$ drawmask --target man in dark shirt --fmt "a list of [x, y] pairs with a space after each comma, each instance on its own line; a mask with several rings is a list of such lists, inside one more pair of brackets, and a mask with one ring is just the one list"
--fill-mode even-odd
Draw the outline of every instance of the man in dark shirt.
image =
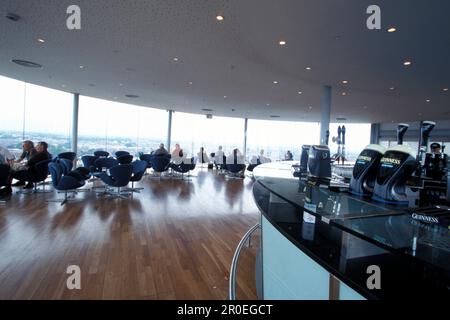
[[[22, 181], [27, 181], [30, 175], [34, 174], [36, 169], [35, 165], [42, 161], [51, 159], [51, 154], [47, 150], [49, 145], [45, 142], [39, 142], [36, 146], [36, 152], [29, 160], [25, 168], [21, 170], [16, 171], [12, 170], [8, 185], [3, 189], [1, 191], [2, 194], [8, 194], [12, 193], [11, 183], [13, 178]], [[24, 186], [24, 189], [29, 189], [33, 188], [33, 183], [29, 182]]]

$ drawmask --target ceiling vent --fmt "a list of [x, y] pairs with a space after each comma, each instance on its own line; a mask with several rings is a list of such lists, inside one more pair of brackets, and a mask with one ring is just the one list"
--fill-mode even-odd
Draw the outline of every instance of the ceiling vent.
[[42, 65], [34, 62], [23, 60], [17, 59], [13, 59], [12, 62], [25, 67], [36, 68], [42, 68]]
[[16, 14], [12, 13], [7, 13], [6, 18], [10, 20], [15, 22], [19, 20], [20, 20], [20, 16]]

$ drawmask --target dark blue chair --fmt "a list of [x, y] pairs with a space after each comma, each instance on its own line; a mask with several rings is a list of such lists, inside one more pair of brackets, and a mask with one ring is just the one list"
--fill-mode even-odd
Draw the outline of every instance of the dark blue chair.
[[99, 157], [97, 158], [104, 157], [109, 157], [110, 153], [109, 155], [109, 152], [100, 150], [99, 151], [95, 151], [94, 154], [94, 156]]
[[[7, 186], [9, 182], [10, 170], [10, 166], [5, 164], [0, 164], [0, 187], [2, 187]], [[1, 200], [0, 199], [0, 203], [4, 203], [7, 201]]]
[[129, 155], [131, 154], [127, 151], [119, 151], [115, 152], [116, 159], [117, 158], [118, 158], [125, 155]]
[[84, 168], [90, 169], [94, 166], [94, 162], [98, 159], [98, 157], [91, 155], [86, 155], [81, 157], [82, 163]]
[[90, 175], [92, 176], [95, 173], [96, 169], [94, 165], [95, 161], [99, 158], [98, 157], [91, 155], [86, 155], [81, 157], [81, 160], [84, 168], [88, 170]]
[[14, 173], [13, 177], [18, 180], [31, 182], [34, 186], [33, 190], [29, 191], [30, 190], [23, 190], [17, 192], [23, 194], [42, 193], [46, 193], [53, 192], [50, 190], [45, 190], [45, 184], [43, 184], [43, 189], [38, 189], [38, 183], [45, 182], [49, 174], [48, 164], [53, 161], [49, 158], [48, 160], [44, 160], [36, 164], [34, 167], [27, 170], [18, 171]]
[[237, 176], [237, 172], [238, 173], [244, 170], [245, 170], [246, 166], [245, 164], [240, 164], [235, 163], [231, 164], [226, 164], [226, 170], [231, 174], [230, 178], [242, 178]]
[[111, 187], [117, 188], [116, 193], [110, 190], [106, 190], [102, 193], [108, 195], [113, 198], [127, 198], [131, 193], [123, 193], [121, 188], [126, 187], [130, 181], [132, 174], [133, 170], [133, 166], [130, 164], [126, 164], [124, 165], [117, 165], [109, 169], [109, 174], [105, 172], [100, 173], [98, 177], [107, 185]]
[[[166, 156], [162, 155], [164, 156], [153, 156], [151, 159], [151, 165], [154, 171], [154, 172], [162, 174], [162, 173], [167, 171], [169, 167], [170, 163], [170, 157]], [[160, 175], [159, 178], [161, 177]]]
[[196, 164], [195, 163], [195, 158], [193, 157], [189, 159], [188, 160], [188, 161], [180, 163], [181, 164], [174, 164], [172, 165], [172, 169], [176, 172], [181, 173], [181, 179], [189, 181], [191, 179], [184, 179], [184, 174], [188, 173], [192, 170], [195, 169]]
[[74, 152], [66, 152], [58, 154], [57, 158], [62, 159], [66, 159], [71, 161], [74, 162], [76, 158], [76, 153]]
[[133, 157], [134, 159], [133, 155], [127, 154], [123, 155], [122, 155], [118, 157], [117, 158], [118, 162], [121, 164], [131, 164], [133, 161]]
[[132, 177], [130, 178], [131, 184], [132, 182], [132, 187], [127, 189], [127, 191], [135, 192], [140, 194], [140, 190], [142, 190], [145, 188], [136, 188], [134, 187], [134, 183], [140, 181], [144, 175], [147, 169], [147, 161], [137, 160], [132, 163], [133, 168]]
[[148, 162], [147, 163], [147, 169], [150, 169], [151, 167], [151, 160], [153, 156], [154, 155], [148, 154], [143, 154], [139, 156], [140, 160]]
[[119, 164], [118, 160], [113, 158], [106, 158], [102, 157], [95, 160], [94, 164], [95, 172], [94, 176], [95, 175], [100, 172], [104, 169], [109, 169]]
[[57, 158], [55, 162], [61, 165], [63, 170], [63, 175], [65, 175], [72, 171], [73, 165], [73, 161], [63, 158]]
[[48, 164], [49, 169], [52, 179], [52, 183], [55, 189], [59, 192], [64, 193], [64, 199], [60, 200], [49, 200], [46, 202], [61, 202], [61, 206], [67, 203], [70, 199], [68, 193], [76, 193], [76, 190], [84, 186], [85, 182], [84, 180], [80, 180], [73, 176], [69, 175], [64, 175], [63, 172], [65, 170], [64, 166], [60, 163], [52, 162]]

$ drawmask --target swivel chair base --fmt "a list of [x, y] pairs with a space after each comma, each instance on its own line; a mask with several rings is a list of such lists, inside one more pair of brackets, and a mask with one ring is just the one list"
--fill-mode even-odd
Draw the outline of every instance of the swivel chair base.
[[42, 189], [39, 189], [38, 186], [39, 183], [33, 183], [33, 189], [31, 190], [23, 190], [17, 191], [17, 194], [22, 194], [26, 195], [31, 194], [42, 194], [51, 193], [54, 191], [50, 190], [46, 190], [45, 188], [46, 184], [44, 184], [42, 185]]
[[[58, 194], [60, 193], [64, 193], [64, 198], [62, 199], [60, 199], [46, 200], [47, 204], [48, 203], [56, 202], [57, 204], [59, 202], [61, 206], [62, 206], [69, 202], [79, 201], [82, 199], [75, 199], [75, 195], [77, 192], [77, 190], [69, 190], [67, 191], [59, 191]], [[72, 193], [72, 195], [69, 195], [69, 193]]]
[[143, 190], [145, 189], [141, 187], [135, 188], [134, 185], [134, 181], [132, 181], [132, 186], [131, 188], [127, 188], [123, 189], [123, 191], [128, 192], [140, 193], [141, 190]]

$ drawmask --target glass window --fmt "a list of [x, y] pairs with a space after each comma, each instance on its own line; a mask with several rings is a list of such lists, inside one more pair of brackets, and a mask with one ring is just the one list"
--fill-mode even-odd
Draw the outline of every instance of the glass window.
[[70, 150], [71, 118], [72, 95], [64, 92], [26, 83], [5, 77], [0, 77], [0, 86], [2, 89], [2, 115], [0, 118], [0, 143], [17, 155], [21, 154], [21, 143], [24, 139], [31, 140], [35, 142], [42, 141], [46, 141], [49, 145], [49, 152], [55, 155], [61, 152]]
[[54, 155], [71, 150], [71, 131], [72, 117], [73, 95], [68, 93], [39, 86], [30, 84], [26, 84], [25, 99], [25, 138], [34, 142], [45, 141], [49, 144], [49, 152]]
[[[345, 125], [346, 130], [345, 141], [345, 154], [348, 161], [355, 161], [361, 152], [366, 146], [370, 144], [371, 124], [351, 123]], [[344, 124], [331, 123], [330, 126], [330, 133], [329, 146], [332, 155], [338, 152], [337, 139], [334, 143], [333, 138], [338, 138], [338, 127]]]
[[298, 122], [263, 120], [250, 120], [248, 122], [247, 145], [247, 160], [259, 154], [261, 150], [264, 150], [264, 155], [273, 161], [284, 160], [286, 152], [289, 150], [293, 153], [294, 160], [300, 160], [301, 146], [305, 144], [318, 144], [320, 135], [320, 127], [318, 123]]
[[0, 145], [1, 145], [7, 148], [16, 155], [20, 154], [21, 150], [21, 143], [24, 138], [24, 105], [25, 83], [20, 81], [1, 76], [0, 75], [1, 101], [0, 108], [1, 112], [0, 121]]
[[134, 155], [139, 152], [148, 153], [152, 150], [157, 148], [159, 143], [167, 141], [167, 133], [168, 113], [164, 110], [142, 107], [88, 97], [80, 96], [78, 151], [80, 155], [91, 154], [97, 150], [103, 150], [108, 151], [112, 156], [117, 151], [127, 151]]
[[[166, 144], [167, 140], [168, 124], [168, 111], [164, 110], [157, 109], [145, 107], [138, 107], [138, 141], [137, 143], [139, 152], [148, 153], [158, 148], [160, 143]], [[172, 128], [173, 131], [173, 125]]]
[[205, 115], [201, 115], [176, 112], [173, 115], [172, 130], [172, 148], [178, 142], [185, 153], [189, 155], [196, 155], [199, 151], [200, 147], [204, 147], [207, 154], [213, 153], [217, 151], [219, 146], [221, 145], [225, 154], [229, 154], [234, 148], [238, 148], [242, 151], [244, 140], [244, 130], [245, 120], [240, 118], [220, 117], [215, 116], [211, 119], [207, 119]]

